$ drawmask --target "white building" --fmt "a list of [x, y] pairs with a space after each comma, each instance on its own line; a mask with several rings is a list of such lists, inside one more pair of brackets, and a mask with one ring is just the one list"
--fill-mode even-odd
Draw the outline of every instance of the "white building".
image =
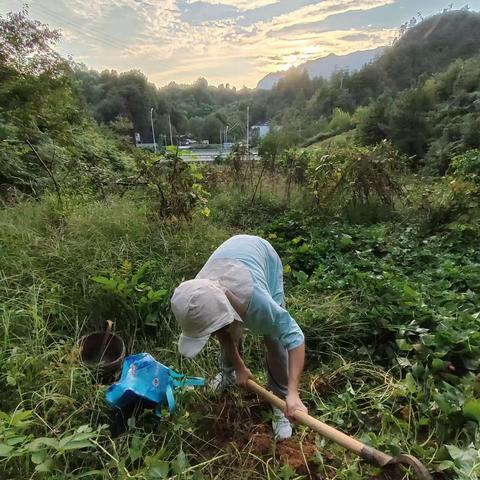
[[264, 138], [269, 132], [270, 128], [269, 124], [268, 123], [264, 124], [252, 125], [250, 128], [252, 137], [256, 137], [260, 139]]

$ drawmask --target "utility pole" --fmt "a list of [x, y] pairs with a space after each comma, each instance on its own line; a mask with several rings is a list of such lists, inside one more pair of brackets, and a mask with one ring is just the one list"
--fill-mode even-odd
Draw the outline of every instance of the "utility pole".
[[249, 106], [247, 106], [247, 114], [246, 131], [246, 139], [247, 155], [249, 151]]
[[171, 119], [170, 114], [168, 114], [168, 118], [170, 134], [170, 145], [173, 146], [173, 139], [172, 132]]
[[152, 134], [154, 147], [154, 152], [156, 155], [157, 151], [157, 146], [155, 136], [153, 120], [153, 114], [154, 108], [152, 107], [150, 111], [151, 123]]

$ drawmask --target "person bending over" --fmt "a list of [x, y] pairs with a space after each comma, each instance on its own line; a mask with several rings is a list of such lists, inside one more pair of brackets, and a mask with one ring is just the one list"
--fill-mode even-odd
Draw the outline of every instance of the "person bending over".
[[218, 339], [221, 347], [219, 362], [220, 371], [212, 382], [212, 386], [217, 393], [221, 393], [228, 387], [236, 383], [245, 387], [252, 375], [242, 358], [242, 344], [245, 330], [262, 337], [266, 348], [266, 362], [269, 389], [279, 397], [285, 399], [287, 408], [285, 413], [273, 406], [274, 418], [272, 425], [275, 436], [279, 439], [291, 438], [292, 428], [289, 420], [296, 410], [308, 412], [300, 398], [298, 388], [305, 361], [305, 347], [304, 336], [299, 326], [286, 310], [283, 285], [283, 268], [280, 258], [269, 242], [257, 236], [239, 235], [232, 237], [217, 248], [194, 279], [181, 283], [175, 290], [171, 300], [172, 311], [182, 330], [178, 343], [179, 351], [184, 357], [193, 358], [198, 354], [213, 334]]

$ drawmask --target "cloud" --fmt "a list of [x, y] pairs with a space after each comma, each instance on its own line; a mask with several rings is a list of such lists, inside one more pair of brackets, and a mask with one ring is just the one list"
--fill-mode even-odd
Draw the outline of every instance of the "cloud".
[[[253, 86], [263, 74], [333, 53], [343, 54], [388, 44], [394, 36], [394, 29], [377, 22], [372, 28], [360, 28], [355, 23], [355, 14], [368, 18], [368, 12], [394, 4], [393, 0], [252, 0], [31, 0], [32, 12], [43, 15], [42, 19], [68, 31], [60, 48], [63, 53], [83, 58], [92, 68], [141, 69], [156, 83], [164, 84], [174, 80], [185, 83], [205, 75], [211, 82]], [[340, 19], [346, 15], [353, 15], [351, 24], [334, 24], [329, 28], [315, 27], [333, 17]]]
[[[280, 0], [205, 0], [201, 3], [206, 3], [212, 5], [217, 5], [230, 6], [234, 7], [239, 10], [243, 11], [254, 10], [262, 7], [269, 6], [279, 3]], [[188, 4], [193, 4], [198, 2], [194, 0], [192, 1], [187, 1]]]
[[[227, 18], [238, 17], [241, 12], [236, 6], [223, 4], [211, 4], [206, 1], [197, 1], [190, 3], [184, 1], [178, 2], [181, 12], [181, 20], [191, 24], [197, 24], [226, 19]], [[183, 8], [180, 6], [184, 5]]]
[[306, 18], [310, 22], [316, 22], [321, 21], [334, 14], [340, 14], [348, 12], [352, 10], [369, 10], [383, 5], [393, 4], [395, 0], [363, 0], [360, 5], [358, 0], [325, 0], [319, 3], [305, 6], [294, 11], [276, 17], [270, 24], [271, 31], [278, 31], [305, 21]]
[[368, 33], [357, 33], [353, 34], [349, 34], [342, 37], [341, 38], [342, 40], [352, 42], [362, 41], [368, 39], [369, 37]]

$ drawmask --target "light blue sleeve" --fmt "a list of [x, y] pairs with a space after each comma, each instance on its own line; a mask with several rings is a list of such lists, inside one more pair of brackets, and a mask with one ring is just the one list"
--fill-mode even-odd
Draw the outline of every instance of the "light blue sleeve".
[[270, 253], [268, 273], [268, 279], [269, 289], [275, 302], [279, 305], [283, 305], [285, 300], [284, 296], [283, 275], [283, 266], [280, 258], [274, 249], [270, 246], [271, 251]]
[[277, 327], [276, 329], [278, 333], [278, 338], [280, 342], [286, 349], [288, 351], [292, 350], [300, 346], [304, 341], [304, 335], [298, 324], [291, 316], [288, 311], [273, 301], [275, 306], [274, 310], [275, 314], [275, 323]]
[[253, 333], [272, 336], [278, 339], [283, 346], [289, 351], [298, 347], [304, 342], [304, 334], [296, 322], [290, 315], [287, 310], [278, 305], [268, 292], [255, 288], [250, 305], [245, 318], [245, 324]]

